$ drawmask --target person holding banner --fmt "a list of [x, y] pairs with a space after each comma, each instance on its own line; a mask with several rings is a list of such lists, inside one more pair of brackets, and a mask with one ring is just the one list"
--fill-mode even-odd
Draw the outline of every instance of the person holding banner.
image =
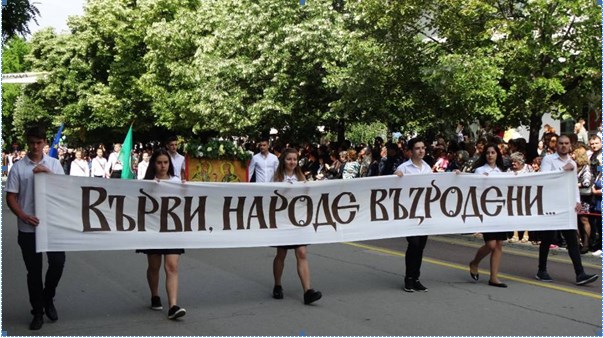
[[[273, 261], [273, 271], [274, 279], [273, 298], [278, 299], [284, 299], [283, 290], [281, 280], [286, 256], [289, 249], [294, 249], [297, 262], [297, 269], [304, 292], [304, 304], [308, 305], [322, 298], [322, 292], [310, 288], [310, 272], [307, 257], [307, 245], [290, 245], [288, 246], [278, 246], [276, 255]], [[286, 182], [290, 183], [306, 181], [305, 176], [298, 164], [298, 150], [291, 148], [287, 148], [281, 155], [278, 166], [275, 172], [274, 179], [275, 182]]]
[[[508, 232], [495, 232], [491, 233], [483, 233], [484, 245], [478, 249], [473, 260], [469, 264], [470, 275], [473, 280], [479, 281], [478, 266], [482, 259], [490, 254], [490, 276], [488, 284], [495, 287], [507, 288], [507, 284], [501, 282], [498, 278], [498, 274], [502, 253], [503, 242], [508, 239]], [[504, 172], [503, 158], [499, 148], [494, 144], [491, 143], [487, 145], [474, 165], [475, 170], [474, 174], [489, 175], [495, 173], [500, 173]]]
[[[180, 255], [184, 253], [184, 249], [148, 249], [144, 250], [137, 250], [136, 252], [146, 253], [148, 265], [147, 272], [147, 279], [151, 294], [151, 309], [159, 311], [163, 309], [158, 289], [159, 287], [159, 273], [163, 257], [165, 262], [164, 267], [166, 274], [166, 288], [168, 295], [169, 310], [168, 315], [168, 319], [176, 319], [186, 315], [186, 310], [177, 305], [178, 285], [178, 268]], [[180, 178], [174, 174], [174, 169], [169, 152], [165, 149], [160, 148], [154, 152], [149, 161], [149, 165], [144, 178], [146, 180], [150, 180], [176, 182], [181, 182]]]
[[[541, 165], [541, 172], [566, 171], [573, 171], [575, 175], [577, 171], [577, 166], [569, 154], [571, 149], [571, 145], [569, 137], [565, 135], [560, 135], [557, 140], [555, 153], [545, 156]], [[577, 236], [577, 228], [566, 230], [560, 230], [566, 240], [568, 253], [572, 261], [576, 276], [576, 285], [583, 285], [594, 282], [598, 279], [598, 275], [594, 274], [586, 274], [582, 264]], [[547, 271], [547, 263], [550, 246], [554, 237], [555, 231], [549, 230], [540, 232], [541, 240], [539, 251], [539, 262], [538, 271], [534, 278], [544, 282], [551, 282], [553, 280]], [[574, 186], [576, 206], [576, 212], [581, 211], [580, 195], [576, 178], [576, 183]]]
[[20, 247], [27, 271], [27, 285], [33, 318], [29, 326], [30, 330], [39, 330], [42, 326], [44, 321], [43, 316], [44, 312], [51, 321], [58, 321], [58, 316], [54, 303], [54, 298], [58, 284], [62, 275], [65, 261], [65, 252], [47, 252], [48, 266], [44, 283], [42, 276], [43, 268], [43, 260], [42, 253], [36, 253], [36, 238], [35, 233], [40, 221], [35, 215], [34, 194], [34, 174], [43, 173], [50, 173], [60, 175], [64, 175], [63, 169], [59, 161], [43, 153], [43, 149], [46, 144], [46, 130], [41, 127], [33, 126], [26, 129], [25, 135], [28, 147], [28, 153], [23, 159], [15, 163], [8, 176], [6, 188], [7, 192], [7, 203], [12, 212], [17, 216], [18, 234], [18, 243]]
[[[423, 285], [419, 280], [424, 248], [427, 242], [428, 236], [412, 236], [406, 237], [408, 244], [405, 257], [406, 271], [403, 290], [407, 292], [427, 292], [428, 288]], [[432, 173], [431, 166], [423, 160], [426, 153], [426, 146], [424, 140], [417, 137], [408, 141], [407, 146], [411, 153], [410, 159], [398, 166], [394, 173], [397, 177], [402, 177], [406, 175], [421, 174], [428, 174]]]

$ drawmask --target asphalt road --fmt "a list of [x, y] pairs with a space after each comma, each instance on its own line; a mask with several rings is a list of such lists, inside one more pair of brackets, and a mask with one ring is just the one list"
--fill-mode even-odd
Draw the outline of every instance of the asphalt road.
[[[566, 253], [559, 251], [551, 256], [549, 271], [556, 282], [544, 284], [533, 279], [537, 266], [537, 252], [528, 246], [506, 246], [501, 269], [501, 280], [509, 284], [508, 290], [487, 286], [488, 262], [484, 261], [480, 267], [481, 280], [475, 284], [469, 277], [467, 267], [481, 241], [468, 236], [439, 236], [430, 238], [426, 249], [421, 280], [430, 290], [426, 293], [406, 293], [401, 290], [404, 274], [404, 253], [406, 241], [401, 239], [309, 246], [309, 256], [313, 287], [323, 292], [323, 299], [310, 306], [303, 305], [301, 286], [295, 270], [295, 259], [291, 252], [287, 259], [283, 283], [285, 298], [277, 301], [271, 298], [273, 248], [189, 250], [181, 258], [179, 303], [189, 311], [180, 321], [167, 320], [167, 309], [162, 312], [149, 310], [150, 297], [145, 278], [146, 257], [131, 251], [67, 252], [66, 267], [55, 300], [60, 320], [51, 324], [48, 320], [40, 331], [28, 331], [30, 317], [26, 283], [26, 272], [16, 240], [16, 220], [3, 202], [2, 237], [2, 329], [9, 335], [79, 336], [92, 335], [166, 336], [247, 335], [371, 335], [420, 336], [451, 335], [591, 336], [601, 334], [601, 281], [582, 287], [575, 287], [573, 271]], [[599, 273], [602, 260], [588, 257], [585, 261], [588, 272]], [[162, 288], [164, 306], [168, 300]]]

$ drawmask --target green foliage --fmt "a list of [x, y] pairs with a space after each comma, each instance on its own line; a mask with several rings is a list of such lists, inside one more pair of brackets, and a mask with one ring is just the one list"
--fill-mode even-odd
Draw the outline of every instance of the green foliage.
[[487, 0], [313, 1], [303, 6], [291, 0], [88, 0], [83, 17], [69, 19], [70, 34], [58, 35], [50, 29], [34, 34], [28, 57], [11, 63], [30, 65], [32, 70], [51, 72], [37, 84], [28, 86], [14, 106], [14, 131], [28, 121], [46, 121], [56, 126], [64, 121], [66, 135], [83, 141], [98, 137], [117, 139], [134, 119], [137, 136], [169, 130], [188, 138], [199, 138], [202, 134], [259, 136], [276, 127], [284, 141], [302, 142], [316, 140], [319, 126], [342, 137], [346, 125], [355, 130], [357, 124], [385, 123], [388, 129], [411, 133], [454, 128], [457, 122], [479, 119], [502, 127], [529, 124], [533, 132], [539, 129], [541, 116], [546, 112], [579, 116], [586, 106], [600, 111], [600, 10], [588, 0], [491, 1]]
[[2, 40], [5, 41], [17, 35], [25, 36], [30, 34], [30, 30], [28, 26], [29, 23], [32, 19], [37, 25], [37, 18], [40, 14], [34, 2], [30, 2], [29, 0], [9, 0], [6, 6], [2, 6]]
[[226, 141], [213, 139], [205, 143], [199, 143], [195, 141], [188, 141], [185, 145], [185, 151], [189, 156], [201, 158], [216, 159], [238, 159], [244, 162], [251, 159], [251, 154], [241, 147], [230, 141]]
[[386, 124], [378, 122], [369, 124], [359, 123], [351, 125], [347, 129], [345, 134], [347, 139], [353, 144], [357, 145], [362, 143], [367, 144], [373, 144], [375, 137], [379, 136], [383, 139], [387, 139], [388, 129]]
[[[21, 134], [14, 129], [14, 118], [17, 101], [22, 93], [23, 85], [17, 84], [2, 84], [2, 140], [5, 145], [11, 145], [19, 139]], [[6, 41], [2, 48], [2, 73], [15, 73], [27, 71], [31, 69], [31, 63], [26, 60], [26, 56], [30, 51], [30, 45], [22, 38], [15, 36]]]

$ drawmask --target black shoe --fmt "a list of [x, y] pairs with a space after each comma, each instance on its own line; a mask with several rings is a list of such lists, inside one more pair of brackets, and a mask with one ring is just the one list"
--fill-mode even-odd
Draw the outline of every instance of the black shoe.
[[160, 297], [158, 296], [152, 296], [151, 301], [151, 309], [159, 311], [163, 309]]
[[414, 285], [413, 289], [414, 291], [423, 292], [427, 292], [428, 290], [429, 289], [422, 285], [418, 279], [417, 279], [415, 280], [414, 281]]
[[596, 281], [598, 279], [598, 275], [590, 275], [583, 273], [576, 277], [576, 285], [585, 285], [592, 282]]
[[475, 281], [478, 281], [479, 279], [479, 273], [473, 274], [471, 271], [471, 262], [469, 265], [469, 270], [471, 278]]
[[284, 298], [282, 286], [278, 285], [275, 285], [273, 289], [273, 298], [278, 299], [282, 299]]
[[490, 281], [489, 280], [488, 285], [501, 288], [506, 288], [508, 287], [507, 284], [503, 283], [497, 283]]
[[186, 310], [183, 308], [178, 307], [180, 306], [174, 305], [169, 310], [168, 314], [168, 318], [173, 320], [184, 316], [186, 314]]
[[322, 294], [320, 291], [316, 291], [313, 289], [308, 289], [304, 294], [304, 304], [307, 305], [308, 305], [322, 298]]
[[553, 280], [550, 276], [547, 271], [538, 271], [538, 272], [535, 276], [536, 279], [540, 281], [547, 282], [552, 282]]
[[404, 281], [404, 285], [403, 290], [406, 292], [414, 292], [415, 286], [415, 282], [414, 278], [410, 277], [405, 277]]
[[58, 316], [57, 311], [54, 305], [53, 300], [49, 300], [51, 301], [47, 301], [44, 307], [45, 313], [48, 318], [53, 322], [58, 320]]
[[34, 316], [30, 324], [29, 329], [32, 330], [38, 330], [42, 327], [44, 322], [42, 313], [36, 313], [38, 314], [34, 314]]

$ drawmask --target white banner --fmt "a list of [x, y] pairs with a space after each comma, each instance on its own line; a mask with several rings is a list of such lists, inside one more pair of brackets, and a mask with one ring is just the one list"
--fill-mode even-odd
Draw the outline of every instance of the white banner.
[[257, 183], [184, 183], [88, 178], [41, 174], [35, 175], [35, 205], [40, 224], [36, 231], [38, 251], [112, 250], [158, 248], [212, 248], [245, 247], [342, 242], [422, 235], [529, 230], [576, 229], [575, 199], [576, 176], [571, 172], [525, 174], [517, 176], [512, 174], [491, 176], [445, 173], [398, 177], [394, 176], [288, 184], [284, 183], [261, 184]]

